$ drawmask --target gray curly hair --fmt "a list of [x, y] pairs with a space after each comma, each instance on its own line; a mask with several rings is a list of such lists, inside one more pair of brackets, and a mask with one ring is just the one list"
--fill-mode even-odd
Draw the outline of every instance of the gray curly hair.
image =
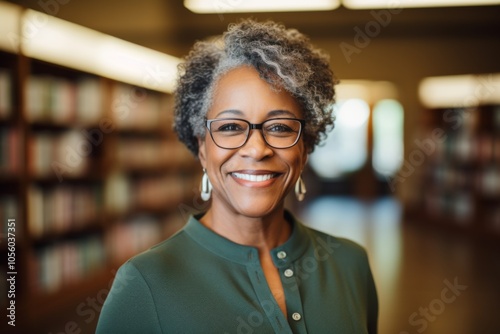
[[327, 130], [333, 128], [334, 119], [332, 113], [335, 94], [334, 87], [336, 81], [329, 67], [328, 57], [312, 46], [308, 38], [294, 29], [287, 29], [282, 25], [272, 22], [257, 22], [253, 20], [244, 20], [237, 24], [232, 24], [218, 41], [198, 41], [179, 67], [179, 76], [175, 93], [174, 128], [179, 138], [193, 154], [198, 155], [198, 137], [203, 138], [205, 134], [205, 116], [211, 105], [215, 84], [222, 75], [237, 67], [248, 66], [255, 68], [263, 79], [276, 89], [285, 89], [297, 100], [303, 111], [306, 123], [303, 136], [306, 149], [310, 154], [326, 135]]

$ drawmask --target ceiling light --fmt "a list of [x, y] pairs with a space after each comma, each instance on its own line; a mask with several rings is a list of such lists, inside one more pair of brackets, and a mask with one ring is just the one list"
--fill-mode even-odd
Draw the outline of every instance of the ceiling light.
[[23, 37], [21, 41], [22, 52], [29, 57], [91, 73], [134, 85], [168, 93], [173, 91], [177, 74], [177, 65], [181, 62], [178, 58], [122, 40], [33, 10], [26, 10], [23, 17], [21, 34]]
[[467, 6], [472, 6], [493, 5], [500, 4], [500, 0], [343, 0], [343, 5], [350, 9], [364, 9], [387, 8], [391, 9], [417, 7], [444, 7]]
[[336, 9], [340, 6], [340, 0], [309, 0], [307, 1], [295, 0], [214, 0], [210, 1], [202, 0], [184, 0], [184, 6], [193, 12], [201, 14], [212, 13], [225, 13], [248, 12], [277, 12], [300, 11], [324, 11]]
[[488, 104], [500, 104], [500, 74], [484, 74], [482, 75], [461, 75], [437, 77], [431, 77], [423, 79], [419, 86], [419, 93], [420, 99], [423, 105], [428, 108], [450, 108], [471, 107]]
[[398, 99], [398, 91], [396, 87], [393, 83], [385, 81], [354, 80], [353, 80], [342, 80], [338, 86], [336, 86], [336, 100], [361, 99], [371, 104], [373, 104], [380, 100], [387, 99]]
[[3, 33], [0, 33], [0, 49], [11, 52], [16, 53], [19, 51], [19, 44], [21, 37], [19, 33], [19, 23], [21, 18], [22, 8], [16, 5], [4, 2], [0, 2], [0, 31]]

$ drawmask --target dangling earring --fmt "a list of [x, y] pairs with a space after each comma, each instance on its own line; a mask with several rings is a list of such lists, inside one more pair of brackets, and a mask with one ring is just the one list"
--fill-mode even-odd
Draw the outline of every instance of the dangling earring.
[[299, 178], [296, 183], [295, 187], [295, 191], [296, 197], [298, 201], [302, 201], [304, 199], [306, 191], [306, 187], [300, 175]]
[[207, 201], [210, 199], [211, 195], [212, 186], [208, 177], [207, 173], [205, 169], [203, 169], [203, 175], [201, 185], [201, 196], [202, 200]]

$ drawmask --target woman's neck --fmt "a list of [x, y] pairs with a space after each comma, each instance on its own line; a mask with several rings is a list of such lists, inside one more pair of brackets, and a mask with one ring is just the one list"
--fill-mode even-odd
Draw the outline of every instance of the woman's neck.
[[207, 212], [200, 220], [201, 223], [216, 233], [238, 244], [255, 247], [259, 250], [259, 253], [266, 253], [287, 241], [291, 233], [291, 227], [284, 217], [284, 208], [282, 207], [262, 217], [248, 217], [227, 210], [223, 207], [212, 204], [211, 208]]

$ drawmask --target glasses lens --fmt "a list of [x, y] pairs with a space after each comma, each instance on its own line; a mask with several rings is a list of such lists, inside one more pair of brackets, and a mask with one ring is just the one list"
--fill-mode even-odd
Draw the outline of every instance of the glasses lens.
[[214, 141], [217, 145], [221, 147], [230, 149], [235, 148], [242, 146], [245, 142], [248, 134], [249, 128], [249, 124], [241, 120], [231, 119], [223, 119], [219, 120], [215, 120], [210, 123], [210, 132]]
[[263, 123], [263, 127], [262, 128], [264, 136], [268, 144], [273, 147], [278, 148], [287, 148], [293, 146], [297, 141], [300, 135], [301, 131], [301, 125], [300, 121], [292, 119], [272, 119]]
[[[210, 133], [215, 143], [220, 147], [230, 149], [238, 148], [245, 144], [249, 133], [250, 124], [243, 120], [235, 119], [219, 119], [210, 121]], [[302, 124], [299, 120], [283, 118], [284, 119], [271, 119], [262, 123], [262, 133], [268, 145], [277, 148], [287, 148], [296, 144], [300, 136]]]

